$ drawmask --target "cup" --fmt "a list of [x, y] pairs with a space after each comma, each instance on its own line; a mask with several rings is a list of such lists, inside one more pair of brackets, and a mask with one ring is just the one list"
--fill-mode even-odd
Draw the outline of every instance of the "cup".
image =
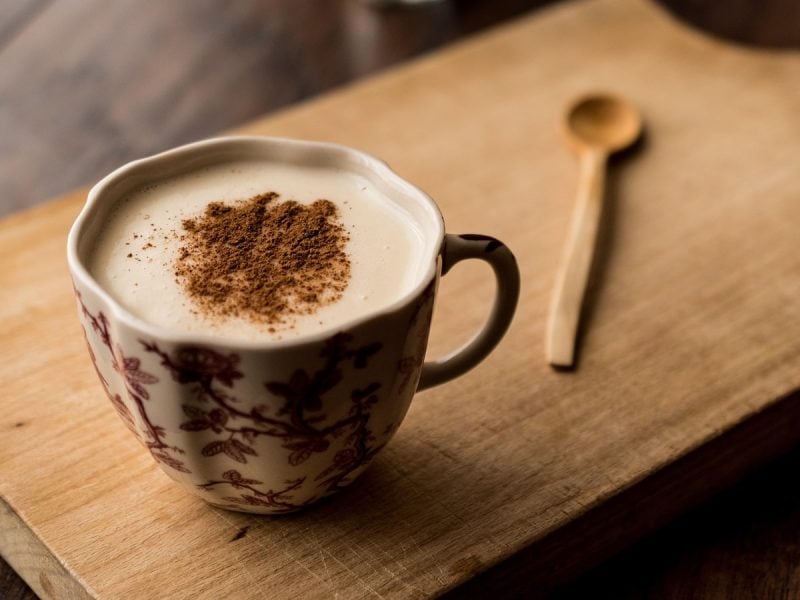
[[[67, 254], [84, 335], [102, 387], [127, 428], [136, 436], [167, 475], [214, 506], [251, 513], [283, 513], [303, 508], [351, 483], [390, 440], [406, 414], [414, 392], [448, 381], [476, 366], [500, 342], [512, 319], [519, 295], [519, 272], [513, 254], [500, 241], [487, 236], [445, 234], [442, 214], [429, 196], [394, 173], [385, 163], [362, 152], [336, 144], [261, 137], [227, 137], [194, 143], [125, 165], [95, 184], [69, 235]], [[424, 236], [426, 267], [412, 290], [384, 309], [356, 316], [338, 329], [281, 341], [235, 342], [208, 335], [183, 335], [163, 330], [132, 315], [99, 286], [86, 267], [94, 238], [103, 227], [114, 204], [132, 190], [220, 161], [252, 158], [304, 165], [326, 166], [360, 174], [406, 210]], [[440, 277], [466, 258], [487, 261], [498, 280], [493, 307], [486, 323], [468, 343], [440, 361], [424, 362], [435, 296]]]

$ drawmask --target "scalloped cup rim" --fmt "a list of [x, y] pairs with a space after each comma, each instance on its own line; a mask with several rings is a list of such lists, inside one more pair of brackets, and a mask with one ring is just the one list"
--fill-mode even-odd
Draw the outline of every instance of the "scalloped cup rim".
[[[267, 136], [224, 136], [202, 140], [129, 162], [108, 174], [90, 189], [85, 203], [70, 230], [67, 242], [67, 261], [73, 276], [101, 300], [116, 320], [130, 328], [157, 339], [180, 345], [196, 345], [241, 350], [281, 348], [319, 342], [339, 331], [351, 330], [377, 318], [399, 311], [417, 298], [436, 275], [437, 258], [445, 236], [443, 217], [437, 205], [429, 195], [394, 172], [385, 161], [363, 151], [336, 143]], [[414, 286], [389, 305], [365, 313], [334, 326], [322, 328], [318, 331], [283, 340], [244, 340], [209, 334], [189, 334], [160, 327], [138, 317], [125, 308], [98, 283], [83, 263], [78, 248], [84, 228], [111, 186], [134, 171], [166, 161], [178, 161], [202, 152], [227, 145], [256, 145], [291, 148], [297, 151], [317, 152], [339, 160], [343, 169], [347, 170], [347, 165], [361, 164], [367, 169], [361, 175], [374, 181], [381, 180], [392, 189], [414, 198], [432, 217], [431, 222], [435, 228], [433, 239], [423, 258], [427, 265]]]

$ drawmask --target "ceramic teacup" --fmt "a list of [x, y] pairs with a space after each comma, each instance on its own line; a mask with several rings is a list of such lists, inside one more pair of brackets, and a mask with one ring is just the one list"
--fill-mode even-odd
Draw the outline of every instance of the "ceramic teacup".
[[[519, 292], [519, 271], [511, 251], [502, 243], [488, 236], [445, 234], [442, 215], [431, 197], [398, 176], [382, 161], [356, 150], [334, 144], [259, 137], [231, 137], [198, 142], [124, 165], [94, 186], [68, 237], [68, 260], [89, 351], [102, 386], [119, 415], [167, 475], [214, 506], [254, 513], [282, 513], [302, 508], [352, 482], [388, 442], [406, 414], [414, 392], [450, 380], [477, 365], [501, 339], [513, 318]], [[221, 160], [241, 158], [321, 164], [365, 176], [411, 215], [424, 236], [426, 268], [412, 289], [384, 310], [358, 315], [341, 327], [285, 341], [233, 342], [207, 335], [180, 335], [157, 328], [127, 311], [91, 276], [86, 264], [94, 241], [117, 201], [132, 190]], [[435, 296], [440, 277], [461, 260], [474, 258], [488, 262], [497, 278], [497, 290], [492, 311], [484, 327], [463, 347], [441, 361], [424, 362]]]

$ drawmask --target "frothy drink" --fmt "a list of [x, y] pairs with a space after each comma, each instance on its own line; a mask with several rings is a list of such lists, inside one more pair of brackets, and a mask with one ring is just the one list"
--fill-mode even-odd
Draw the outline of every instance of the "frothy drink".
[[123, 306], [138, 318], [171, 332], [209, 334], [235, 340], [290, 339], [331, 328], [390, 305], [413, 288], [422, 271], [423, 236], [411, 216], [361, 175], [333, 168], [271, 163], [257, 160], [236, 161], [198, 169], [131, 192], [118, 201], [88, 254], [90, 274]]

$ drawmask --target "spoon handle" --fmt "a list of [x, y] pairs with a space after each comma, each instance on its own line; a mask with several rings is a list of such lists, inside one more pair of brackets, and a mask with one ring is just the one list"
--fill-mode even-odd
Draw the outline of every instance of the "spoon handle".
[[587, 149], [581, 154], [579, 183], [564, 255], [556, 277], [556, 284], [551, 304], [547, 331], [546, 358], [552, 366], [569, 367], [573, 365], [576, 339], [582, 304], [589, 277], [602, 210], [607, 153], [594, 149]]

